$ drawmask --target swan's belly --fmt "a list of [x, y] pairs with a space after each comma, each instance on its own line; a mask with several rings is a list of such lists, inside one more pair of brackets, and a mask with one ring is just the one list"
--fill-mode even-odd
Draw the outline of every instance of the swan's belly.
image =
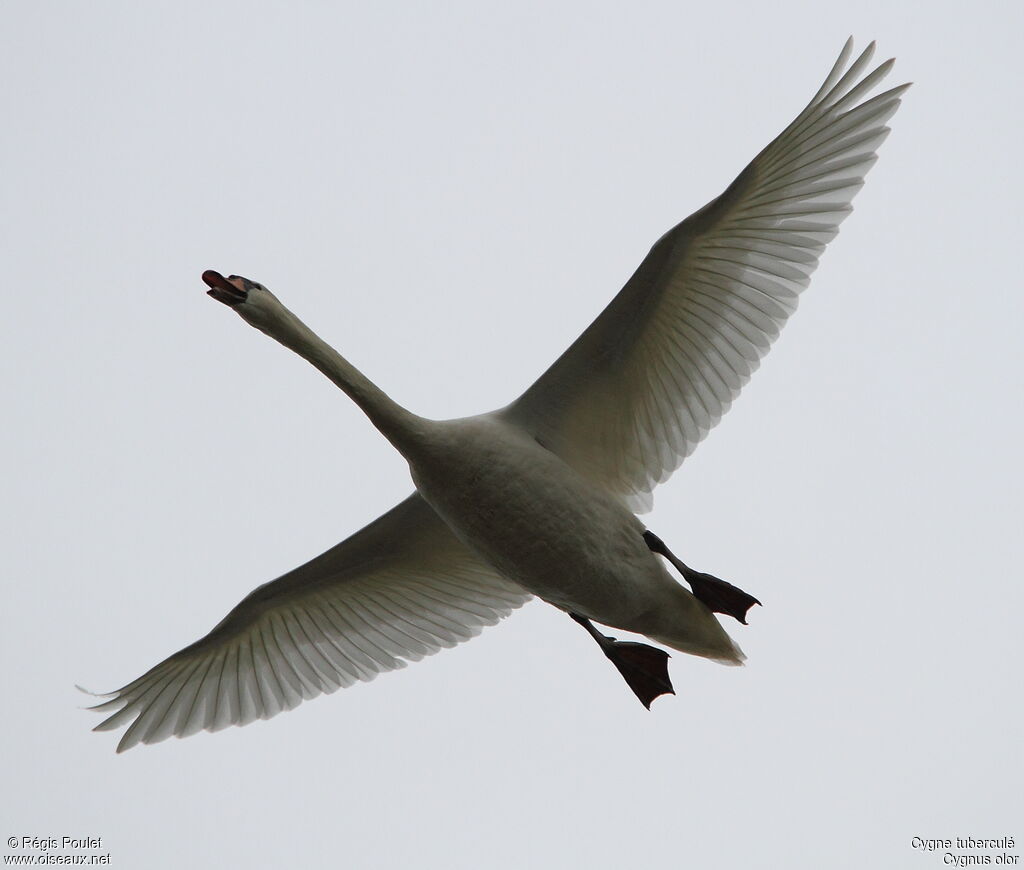
[[543, 599], [563, 609], [580, 613], [601, 622], [625, 628], [665, 603], [664, 598], [678, 588], [642, 540], [643, 526], [623, 504], [585, 480], [554, 454], [499, 421], [487, 417], [437, 424], [447, 429], [437, 441], [409, 462], [417, 488], [462, 541], [476, 550], [501, 573]]

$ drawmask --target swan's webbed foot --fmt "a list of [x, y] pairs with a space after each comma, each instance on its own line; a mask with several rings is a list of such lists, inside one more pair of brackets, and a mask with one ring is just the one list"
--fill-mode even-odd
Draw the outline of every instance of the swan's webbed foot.
[[748, 611], [754, 604], [761, 605], [759, 600], [730, 583], [712, 575], [691, 570], [683, 575], [691, 588], [695, 597], [707, 606], [711, 611], [732, 616], [742, 624], [747, 625], [746, 616]]
[[604, 635], [595, 629], [589, 619], [575, 613], [569, 613], [571, 617], [589, 632], [644, 706], [649, 709], [653, 700], [664, 694], [675, 694], [669, 677], [667, 664], [669, 656], [665, 651], [643, 643], [622, 641]]
[[680, 572], [690, 586], [694, 596], [713, 612], [722, 613], [733, 617], [743, 624], [747, 624], [746, 619], [747, 612], [755, 604], [762, 604], [759, 600], [730, 583], [708, 574], [691, 569], [674, 556], [661, 539], [648, 530], [642, 536], [650, 549], [668, 559]]

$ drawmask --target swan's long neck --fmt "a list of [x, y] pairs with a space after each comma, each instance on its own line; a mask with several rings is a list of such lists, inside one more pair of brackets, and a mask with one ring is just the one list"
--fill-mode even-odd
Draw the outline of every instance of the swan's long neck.
[[324, 341], [275, 298], [273, 306], [255, 306], [241, 305], [236, 310], [249, 323], [307, 360], [339, 387], [359, 406], [379, 431], [405, 456], [429, 425], [429, 421], [406, 410], [393, 400], [340, 354]]

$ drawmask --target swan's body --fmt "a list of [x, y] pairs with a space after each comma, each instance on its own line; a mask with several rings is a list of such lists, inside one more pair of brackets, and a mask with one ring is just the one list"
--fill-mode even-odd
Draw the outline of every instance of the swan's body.
[[[499, 411], [454, 421], [429, 421], [400, 407], [282, 305], [269, 290], [247, 279], [203, 273], [211, 296], [233, 307], [245, 320], [310, 361], [349, 395], [408, 461], [416, 492], [381, 518], [309, 563], [255, 590], [207, 635], [124, 687], [97, 709], [116, 710], [98, 729], [130, 724], [118, 748], [266, 718], [316, 695], [349, 685], [469, 638], [536, 594], [586, 625], [644, 703], [672, 688], [645, 663], [654, 685], [644, 697], [615, 656], [648, 658], [654, 648], [606, 639], [590, 627], [588, 619], [645, 635], [677, 650], [735, 665], [744, 658], [711, 611], [742, 617], [755, 599], [726, 583], [686, 568], [633, 514], [649, 506], [651, 489], [670, 474], [723, 414], [793, 310], [822, 250], [846, 215], [906, 85], [861, 103], [862, 97], [890, 70], [891, 60], [864, 76], [872, 46], [844, 73], [849, 43], [825, 83], [802, 114], [747, 167], [723, 195], [663, 236], [606, 310], [520, 399]], [[694, 593], [674, 581], [657, 551], [683, 572]], [[720, 594], [738, 597], [732, 609], [716, 605]]]
[[483, 556], [490, 565], [531, 593], [568, 612], [577, 613], [604, 624], [643, 634], [681, 651], [738, 664], [743, 657], [714, 616], [671, 576], [643, 539], [644, 525], [616, 498], [584, 478], [500, 413], [435, 424], [423, 454], [410, 457], [410, 470], [417, 489], [461, 541]]

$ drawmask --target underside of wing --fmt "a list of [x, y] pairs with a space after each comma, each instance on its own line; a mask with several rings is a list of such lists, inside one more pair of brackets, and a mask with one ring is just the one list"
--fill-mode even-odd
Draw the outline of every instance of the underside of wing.
[[527, 601], [531, 595], [499, 575], [460, 543], [418, 494], [414, 494], [367, 527], [305, 565], [257, 589], [236, 606], [208, 635], [165, 660], [92, 709], [112, 713], [95, 730], [109, 730], [128, 725], [117, 751], [133, 746], [268, 718], [323, 693], [366, 680], [473, 637]]
[[504, 414], [584, 475], [622, 497], [639, 513], [650, 508], [653, 487], [667, 478], [724, 414], [794, 310], [827, 243], [834, 237], [890, 129], [884, 125], [897, 108], [906, 85], [863, 99], [891, 69], [891, 59], [868, 73], [873, 44], [846, 70], [852, 45], [849, 41], [825, 82], [805, 110], [753, 160], [721, 196], [661, 237], [619, 294], [580, 337]]

